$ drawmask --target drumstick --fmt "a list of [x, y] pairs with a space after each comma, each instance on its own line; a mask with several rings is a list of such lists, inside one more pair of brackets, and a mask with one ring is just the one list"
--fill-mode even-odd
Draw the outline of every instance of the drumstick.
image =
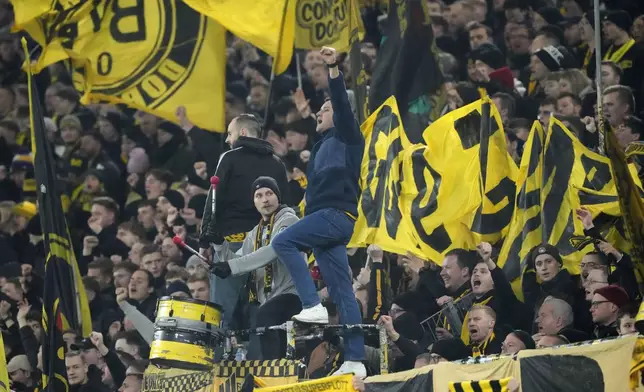
[[212, 263], [204, 256], [199, 253], [199, 252], [188, 245], [178, 236], [174, 236], [173, 239], [173, 243], [178, 246], [182, 247], [186, 249], [194, 255], [195, 255], [205, 262], [210, 265], [212, 265]]
[[214, 217], [216, 202], [216, 193], [215, 195], [216, 188], [219, 182], [220, 181], [218, 176], [212, 176], [210, 180], [212, 191], [211, 205], [211, 209], [213, 216], [210, 218], [212, 219], [216, 218]]

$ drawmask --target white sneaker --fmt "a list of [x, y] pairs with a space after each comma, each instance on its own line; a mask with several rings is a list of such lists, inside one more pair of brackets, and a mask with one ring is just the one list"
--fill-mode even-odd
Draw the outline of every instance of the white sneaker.
[[345, 361], [337, 371], [332, 374], [333, 376], [349, 374], [353, 374], [358, 377], [362, 378], [366, 377], [366, 368], [362, 362], [354, 361]]
[[298, 314], [293, 316], [292, 319], [299, 322], [311, 324], [329, 324], [329, 319], [327, 309], [321, 304], [319, 304], [310, 308], [304, 309]]

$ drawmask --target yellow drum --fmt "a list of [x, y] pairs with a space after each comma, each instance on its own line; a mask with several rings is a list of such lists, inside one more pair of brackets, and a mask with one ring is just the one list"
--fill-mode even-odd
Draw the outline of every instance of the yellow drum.
[[214, 350], [223, 340], [223, 332], [220, 328], [222, 311], [218, 305], [205, 301], [190, 299], [182, 299], [170, 297], [162, 297], [157, 304], [157, 315], [155, 323], [155, 334], [151, 345], [150, 358], [152, 363], [156, 365], [192, 369], [199, 369], [213, 366]]

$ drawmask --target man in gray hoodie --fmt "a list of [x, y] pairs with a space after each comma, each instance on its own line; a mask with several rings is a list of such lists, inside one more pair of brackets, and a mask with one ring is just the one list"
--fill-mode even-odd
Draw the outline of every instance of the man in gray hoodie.
[[[301, 304], [290, 274], [269, 245], [277, 235], [298, 220], [294, 210], [280, 203], [280, 190], [275, 180], [270, 177], [259, 177], [252, 183], [253, 200], [256, 208], [262, 216], [261, 220], [247, 235], [240, 249], [234, 253], [229, 250], [227, 241], [220, 245], [215, 245], [218, 258], [228, 262], [214, 264], [213, 273], [223, 279], [232, 276], [251, 273], [251, 278], [248, 285], [250, 302], [260, 303], [256, 318], [258, 328], [282, 324], [301, 311]], [[279, 359], [285, 356], [286, 343], [284, 331], [268, 331], [259, 338], [263, 360]]]

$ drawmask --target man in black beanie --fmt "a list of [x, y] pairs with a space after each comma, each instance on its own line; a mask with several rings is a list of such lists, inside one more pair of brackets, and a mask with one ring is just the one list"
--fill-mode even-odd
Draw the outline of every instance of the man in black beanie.
[[[247, 235], [240, 250], [233, 252], [228, 241], [221, 245], [215, 245], [218, 257], [223, 262], [215, 264], [212, 272], [221, 279], [227, 279], [231, 276], [242, 277], [248, 282], [249, 304], [260, 304], [256, 317], [256, 324], [252, 319], [250, 323], [260, 327], [282, 324], [301, 311], [301, 304], [296, 292], [293, 281], [288, 271], [280, 261], [270, 244], [277, 235], [299, 220], [293, 209], [282, 204], [280, 187], [273, 178], [264, 176], [256, 179], [251, 186], [254, 206], [261, 216], [259, 222]], [[260, 337], [262, 360], [282, 359], [285, 355], [286, 342], [284, 332], [268, 331]], [[251, 279], [247, 278], [250, 273]]]
[[639, 46], [635, 45], [635, 40], [628, 34], [632, 23], [630, 15], [625, 11], [621, 10], [609, 11], [603, 18], [602, 23], [602, 31], [606, 42], [610, 45], [603, 55], [603, 60], [612, 62], [620, 66], [623, 72], [621, 83], [632, 88], [637, 103], [642, 103], [642, 86], [644, 79], [639, 71], [644, 64], [644, 54]]

